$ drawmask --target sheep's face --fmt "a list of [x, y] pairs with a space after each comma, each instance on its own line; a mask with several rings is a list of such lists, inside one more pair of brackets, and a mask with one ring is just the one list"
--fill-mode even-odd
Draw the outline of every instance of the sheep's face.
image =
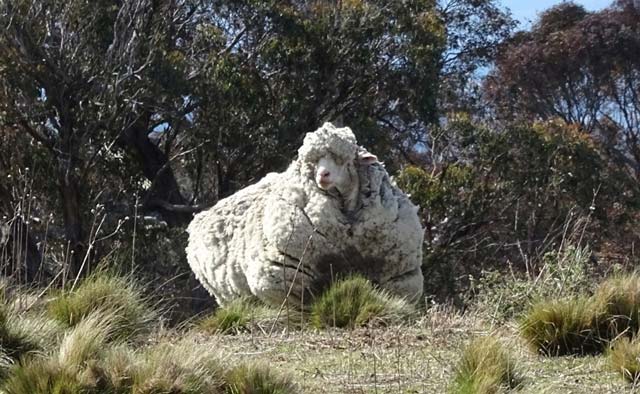
[[315, 182], [320, 189], [327, 191], [337, 190], [343, 197], [350, 197], [352, 193], [358, 189], [358, 177], [356, 169], [356, 164], [369, 164], [377, 161], [377, 157], [363, 150], [359, 152], [355, 160], [345, 160], [336, 155], [329, 153], [319, 159], [316, 166], [315, 177]]
[[315, 177], [315, 182], [319, 188], [326, 191], [330, 191], [336, 189], [339, 193], [344, 195], [346, 193], [351, 189], [351, 185], [356, 181], [355, 177], [356, 175], [353, 161], [349, 160], [345, 161], [335, 155], [327, 154], [319, 159], [316, 166]]

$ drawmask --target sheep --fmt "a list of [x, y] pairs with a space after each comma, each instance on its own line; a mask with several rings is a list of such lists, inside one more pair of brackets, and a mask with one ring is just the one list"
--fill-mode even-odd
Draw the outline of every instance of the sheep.
[[195, 216], [188, 228], [189, 240], [186, 250], [188, 261], [197, 278], [222, 306], [240, 296], [255, 296], [268, 304], [279, 305], [286, 298], [293, 302], [307, 303], [341, 274], [358, 272], [391, 292], [415, 301], [422, 293], [423, 280], [421, 270], [423, 230], [417, 215], [417, 209], [391, 181], [385, 169], [375, 156], [358, 146], [353, 132], [348, 128], [337, 128], [326, 122], [320, 129], [306, 135], [296, 158], [284, 173], [270, 173], [261, 180], [218, 202], [214, 207]]

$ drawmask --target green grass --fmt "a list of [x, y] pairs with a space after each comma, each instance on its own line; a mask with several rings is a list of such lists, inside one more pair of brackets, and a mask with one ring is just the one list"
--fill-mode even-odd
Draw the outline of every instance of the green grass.
[[0, 388], [0, 392], [11, 394], [116, 394], [134, 393], [138, 394], [263, 393], [295, 393], [294, 386], [289, 379], [276, 373], [266, 366], [247, 366], [233, 367], [223, 364], [221, 355], [215, 347], [201, 344], [189, 337], [181, 339], [171, 338], [143, 348], [135, 349], [125, 342], [117, 343], [109, 342], [114, 323], [112, 317], [101, 312], [97, 312], [84, 319], [69, 330], [55, 351], [25, 359], [9, 369], [9, 377]]
[[619, 373], [628, 381], [636, 385], [640, 380], [640, 342], [636, 339], [632, 340], [626, 337], [623, 337], [616, 341], [615, 341], [608, 353], [609, 364], [613, 370]]
[[131, 388], [132, 392], [142, 394], [165, 393], [221, 393], [224, 385], [224, 372], [219, 355], [215, 349], [202, 347], [188, 340], [182, 340], [174, 344], [168, 343], [162, 343], [148, 349], [137, 356], [137, 361], [133, 365]]
[[128, 339], [148, 329], [152, 320], [156, 317], [156, 312], [142, 293], [142, 289], [132, 278], [116, 275], [106, 271], [99, 271], [85, 279], [73, 290], [66, 290], [50, 301], [48, 305], [48, 313], [52, 318], [69, 327], [75, 326], [85, 318], [96, 311], [106, 312], [112, 315], [115, 321], [114, 327], [117, 331], [115, 335], [123, 339]]
[[[517, 387], [518, 393], [561, 392], [565, 394], [619, 392], [629, 385], [618, 374], [635, 383], [638, 378], [640, 347], [634, 340], [618, 340], [605, 358], [598, 353], [607, 348], [613, 334], [627, 338], [637, 323], [636, 294], [638, 286], [637, 277], [624, 275], [605, 280], [592, 295], [573, 296], [534, 304], [517, 329], [510, 322], [497, 328], [504, 338], [481, 337], [464, 346], [469, 337], [496, 330], [495, 320], [485, 314], [442, 313], [429, 319], [420, 319], [414, 307], [377, 289], [364, 279], [356, 277], [337, 283], [312, 305], [316, 327], [348, 327], [351, 331], [318, 330], [298, 325], [292, 330], [282, 324], [281, 319], [291, 320], [284, 309], [281, 313], [245, 299], [236, 302], [197, 323], [190, 333], [185, 324], [176, 329], [162, 327], [157, 320], [144, 317], [135, 333], [142, 334], [131, 341], [129, 320], [121, 318], [122, 306], [111, 307], [95, 300], [111, 299], [122, 305], [123, 301], [110, 295], [128, 293], [132, 299], [148, 303], [141, 295], [141, 288], [125, 278], [95, 280], [93, 276], [72, 291], [43, 295], [37, 308], [30, 308], [34, 300], [13, 308], [20, 291], [7, 291], [8, 297], [0, 307], [0, 392], [11, 394], [153, 394], [241, 393], [448, 392], [457, 394], [503, 392]], [[89, 305], [63, 324], [53, 318], [54, 304], [62, 298], [66, 306]], [[74, 298], [86, 288], [91, 289], [83, 302]], [[539, 357], [537, 353], [569, 357]], [[590, 353], [598, 355], [591, 357], [571, 357]], [[536, 353], [528, 351], [526, 343], [536, 349]]]
[[606, 338], [602, 338], [597, 328], [597, 322], [607, 318], [600, 315], [590, 297], [576, 297], [557, 300], [540, 301], [532, 305], [520, 324], [520, 332], [522, 336], [531, 346], [535, 350], [547, 356], [559, 356], [571, 354], [591, 354], [601, 352], [606, 344]]
[[112, 313], [98, 311], [88, 316], [73, 327], [72, 329], [68, 330], [61, 342], [55, 357], [60, 365], [68, 369], [77, 368], [84, 365], [90, 360], [99, 358], [103, 350], [113, 335], [117, 323]]
[[484, 394], [497, 393], [505, 389], [515, 388], [519, 383], [520, 379], [515, 360], [495, 337], [491, 336], [475, 338], [466, 346], [456, 367], [453, 382], [449, 392], [453, 394]]
[[636, 273], [617, 275], [603, 281], [596, 290], [592, 298], [592, 303], [600, 308], [606, 314], [607, 318], [601, 321], [599, 329], [603, 334], [612, 339], [622, 335], [635, 335], [640, 327], [640, 276]]
[[56, 351], [21, 359], [11, 370], [11, 374], [2, 388], [7, 394], [60, 394], [93, 393], [94, 383], [90, 375], [84, 373], [88, 365], [98, 359], [105, 347], [106, 341], [112, 330], [112, 316], [104, 313], [95, 313], [79, 323], [67, 332]]
[[603, 352], [612, 341], [621, 336], [635, 335], [640, 325], [640, 277], [635, 273], [623, 275], [617, 275], [602, 282], [597, 288], [592, 296], [580, 295], [556, 300], [552, 299], [542, 300], [532, 305], [525, 315], [520, 325], [520, 333], [536, 350], [545, 355], [554, 356], [573, 354], [583, 355]]
[[317, 328], [335, 327], [340, 328], [352, 328], [372, 324], [389, 324], [398, 322], [409, 317], [414, 311], [412, 305], [400, 298], [395, 297], [382, 290], [377, 289], [364, 277], [354, 276], [336, 282], [311, 305], [311, 323]]
[[30, 353], [42, 351], [48, 349], [55, 343], [62, 330], [55, 322], [40, 315], [31, 315], [19, 312], [4, 304], [0, 304], [0, 347], [6, 356], [12, 359], [17, 359]]
[[49, 359], [36, 359], [31, 361], [28, 365], [18, 367], [13, 370], [11, 375], [2, 387], [3, 392], [7, 394], [77, 394], [86, 393], [86, 388], [78, 381], [76, 371], [63, 369], [59, 364]]
[[[0, 392], [10, 394], [171, 394], [226, 393], [236, 389], [248, 393], [279, 393], [292, 386], [291, 382], [266, 367], [234, 367], [237, 363], [226, 363], [215, 346], [201, 345], [195, 338], [177, 330], [165, 331], [165, 335], [153, 336], [152, 327], [160, 327], [151, 319], [158, 317], [142, 294], [142, 289], [129, 278], [101, 272], [86, 279], [74, 290], [45, 296], [49, 301], [45, 309], [14, 309], [3, 301], [0, 306]], [[238, 329], [255, 313], [266, 315], [274, 312], [245, 300], [241, 300], [230, 308], [235, 314], [223, 309], [217, 315], [226, 330]], [[130, 341], [133, 334], [148, 334], [135, 342]], [[227, 377], [235, 379], [232, 386]]]
[[298, 393], [299, 389], [288, 377], [274, 373], [267, 365], [255, 364], [245, 364], [235, 367], [227, 374], [228, 386], [226, 392], [229, 394], [287, 394]]
[[210, 315], [197, 322], [197, 327], [203, 332], [211, 334], [236, 334], [248, 331], [252, 319], [262, 315], [265, 308], [258, 304], [255, 300], [247, 298], [240, 298], [235, 300], [228, 305], [220, 308]]

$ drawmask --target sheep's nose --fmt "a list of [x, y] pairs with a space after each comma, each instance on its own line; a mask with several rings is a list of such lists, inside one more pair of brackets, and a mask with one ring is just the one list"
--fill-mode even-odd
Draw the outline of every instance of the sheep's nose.
[[322, 178], [326, 178], [330, 176], [330, 172], [327, 170], [321, 170], [320, 173], [320, 177]]

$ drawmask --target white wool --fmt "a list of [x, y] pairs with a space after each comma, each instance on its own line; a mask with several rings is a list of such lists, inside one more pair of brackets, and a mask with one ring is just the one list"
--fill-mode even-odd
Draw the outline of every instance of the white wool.
[[[395, 294], [414, 300], [422, 294], [423, 280], [421, 271], [423, 231], [417, 213], [417, 208], [389, 179], [387, 172], [380, 163], [359, 165], [357, 140], [349, 128], [336, 128], [327, 123], [315, 132], [307, 134], [295, 160], [284, 173], [270, 173], [260, 181], [219, 202], [212, 208], [195, 216], [189, 227], [189, 243], [186, 250], [189, 264], [203, 286], [223, 305], [240, 296], [253, 295], [270, 304], [280, 304], [289, 292], [292, 302], [307, 301], [327, 286], [334, 277], [342, 273], [359, 272]], [[341, 198], [321, 190], [314, 180], [316, 163], [327, 153], [353, 161], [357, 169], [358, 209], [346, 212]]]

